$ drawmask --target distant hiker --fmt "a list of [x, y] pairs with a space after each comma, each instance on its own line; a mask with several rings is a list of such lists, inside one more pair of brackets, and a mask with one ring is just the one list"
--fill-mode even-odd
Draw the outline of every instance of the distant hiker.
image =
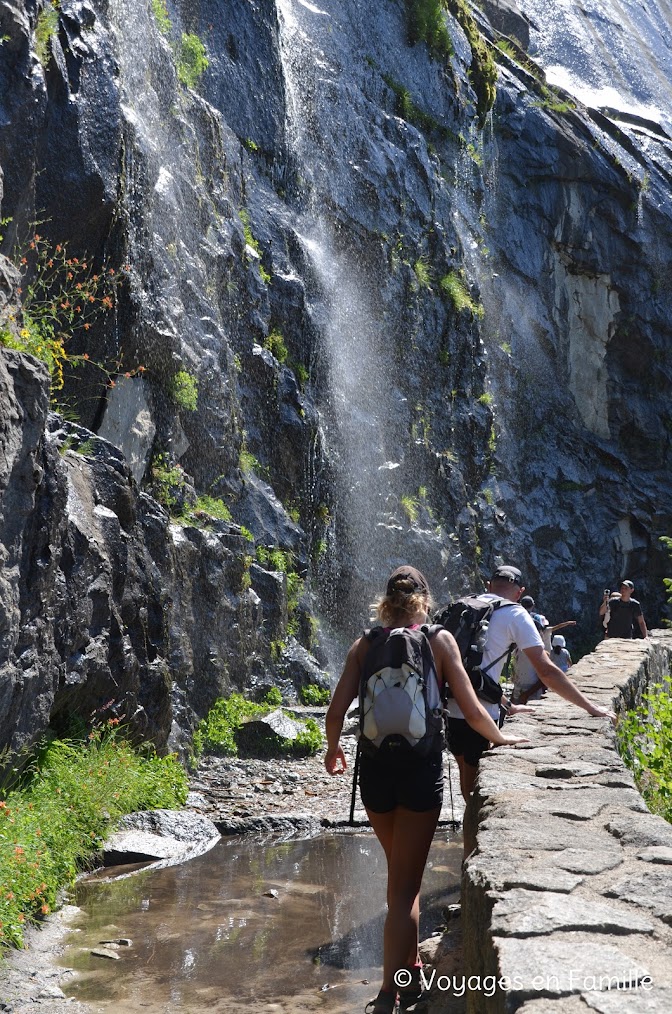
[[554, 634], [552, 640], [552, 648], [550, 654], [551, 659], [562, 671], [566, 673], [573, 663], [569, 652], [566, 647], [566, 642], [564, 636], [559, 634]]
[[609, 618], [607, 622], [605, 637], [610, 638], [616, 637], [630, 639], [634, 636], [633, 627], [636, 623], [643, 638], [647, 638], [648, 633], [640, 602], [632, 597], [634, 590], [634, 583], [628, 579], [621, 582], [618, 596], [609, 594], [606, 589], [599, 610], [599, 615], [604, 618], [608, 612]]
[[[375, 605], [376, 617], [383, 626], [371, 629], [352, 644], [326, 716], [327, 749], [324, 766], [331, 775], [341, 774], [347, 766], [339, 741], [346, 712], [356, 697], [360, 699], [360, 793], [367, 815], [387, 858], [387, 913], [384, 932], [383, 984], [379, 993], [366, 1007], [367, 1014], [391, 1014], [398, 999], [395, 972], [407, 976], [407, 983], [398, 989], [400, 1011], [424, 1011], [427, 997], [422, 992], [418, 949], [419, 893], [427, 856], [441, 809], [443, 786], [442, 754], [443, 734], [434, 730], [433, 687], [448, 688], [464, 714], [486, 743], [514, 745], [522, 738], [503, 734], [476, 696], [462, 663], [454, 638], [441, 628], [426, 626], [432, 599], [424, 576], [413, 567], [403, 566], [394, 571], [388, 581], [385, 594]], [[409, 704], [409, 691], [416, 695], [412, 708]], [[437, 714], [442, 722], [440, 699]]]
[[552, 645], [552, 636], [562, 629], [571, 626], [576, 626], [576, 620], [568, 620], [557, 624], [551, 625], [545, 616], [537, 611], [534, 599], [530, 596], [522, 596], [520, 602], [530, 613], [541, 634], [545, 649], [550, 653]]
[[[540, 699], [546, 692], [546, 685], [539, 680], [534, 665], [519, 645], [515, 651], [513, 658], [513, 691], [510, 699], [514, 705], [520, 704], [525, 705], [530, 701]], [[545, 649], [550, 653], [551, 643], [550, 632], [550, 625], [546, 617], [536, 611], [536, 605], [532, 596], [521, 596], [520, 603], [529, 613], [542, 640]]]
[[[540, 687], [545, 686], [595, 717], [606, 717], [615, 722], [615, 713], [592, 703], [551, 659], [546, 651], [540, 634], [529, 612], [519, 604], [524, 588], [521, 572], [513, 566], [499, 566], [488, 585], [488, 593], [479, 597], [505, 600], [505, 604], [494, 611], [490, 620], [483, 656], [483, 668], [490, 666], [493, 659], [497, 661], [489, 670], [489, 675], [496, 680], [500, 678], [508, 651], [517, 646], [532, 664]], [[460, 771], [462, 792], [467, 799], [473, 789], [477, 773], [478, 762], [488, 743], [482, 735], [470, 728], [458, 702], [449, 699], [447, 703], [449, 748], [456, 758]], [[502, 697], [501, 707], [511, 715], [521, 708]], [[485, 703], [485, 707], [496, 721], [499, 714], [500, 706]], [[521, 694], [521, 701], [528, 698]]]

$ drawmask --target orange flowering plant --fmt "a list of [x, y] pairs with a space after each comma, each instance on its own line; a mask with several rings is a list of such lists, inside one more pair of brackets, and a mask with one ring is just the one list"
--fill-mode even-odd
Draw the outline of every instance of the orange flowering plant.
[[[67, 349], [74, 336], [89, 331], [95, 320], [115, 309], [117, 290], [128, 268], [118, 272], [107, 266], [96, 272], [88, 258], [70, 257], [65, 243], [54, 244], [36, 231], [14, 259], [23, 279], [20, 290], [21, 310], [19, 320], [12, 310], [5, 311], [5, 319], [0, 319], [0, 344], [34, 355], [46, 363], [51, 375], [52, 397], [64, 387], [64, 365], [73, 367], [89, 364], [104, 372], [107, 384], [114, 384], [113, 376], [121, 370], [120, 361], [107, 366], [93, 359], [87, 352], [75, 354]], [[133, 373], [142, 372], [144, 368], [139, 366]]]

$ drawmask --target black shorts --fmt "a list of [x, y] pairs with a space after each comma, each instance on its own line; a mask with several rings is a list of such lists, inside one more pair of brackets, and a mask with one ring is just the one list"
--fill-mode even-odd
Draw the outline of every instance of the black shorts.
[[446, 725], [448, 747], [451, 753], [457, 757], [462, 756], [467, 764], [476, 767], [480, 758], [489, 745], [489, 740], [478, 733], [463, 719], [448, 717]]
[[374, 756], [362, 752], [360, 759], [360, 791], [362, 802], [365, 808], [375, 813], [387, 813], [400, 806], [415, 812], [426, 812], [441, 807], [443, 795], [443, 753], [433, 753], [424, 759], [403, 746], [387, 750], [385, 742]]

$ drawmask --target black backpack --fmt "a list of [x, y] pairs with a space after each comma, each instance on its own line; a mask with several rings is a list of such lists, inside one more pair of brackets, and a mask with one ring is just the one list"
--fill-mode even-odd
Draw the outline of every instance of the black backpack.
[[443, 705], [429, 639], [439, 628], [426, 625], [420, 628], [401, 627], [389, 630], [379, 627], [366, 631], [364, 636], [371, 643], [362, 668], [359, 695], [360, 727], [359, 746], [368, 753], [373, 754], [383, 746], [409, 748], [419, 755], [426, 756], [443, 748]]
[[[456, 640], [463, 664], [478, 697], [489, 703], [499, 704], [503, 692], [500, 684], [488, 675], [488, 670], [507, 655], [509, 658], [516, 644], [511, 644], [507, 650], [486, 667], [482, 668], [482, 659], [486, 643], [489, 623], [492, 614], [498, 609], [513, 605], [511, 601], [502, 598], [492, 599], [475, 596], [468, 596], [446, 606], [436, 612], [434, 616], [434, 621], [452, 634]], [[446, 685], [446, 696], [452, 696], [448, 687]]]

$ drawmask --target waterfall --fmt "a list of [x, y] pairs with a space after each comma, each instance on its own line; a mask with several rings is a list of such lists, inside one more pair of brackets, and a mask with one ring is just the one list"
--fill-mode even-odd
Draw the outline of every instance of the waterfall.
[[[330, 220], [323, 150], [320, 145], [320, 129], [325, 127], [318, 104], [322, 75], [330, 71], [329, 59], [320, 48], [321, 32], [335, 30], [330, 14], [302, 0], [277, 0], [280, 31], [280, 47], [287, 94], [286, 132], [291, 156], [300, 178], [295, 200], [296, 210], [295, 231], [309, 265], [309, 308], [321, 340], [318, 351], [325, 382], [319, 396], [323, 439], [326, 455], [333, 467], [333, 514], [329, 537], [329, 549], [318, 576], [322, 602], [328, 619], [359, 624], [368, 599], [377, 589], [382, 560], [390, 553], [385, 544], [390, 476], [398, 466], [390, 445], [390, 423], [396, 399], [392, 382], [390, 352], [385, 345], [385, 310], [376, 304], [377, 280], [351, 247], [344, 246], [336, 223]], [[331, 113], [338, 122], [338, 108]]]

